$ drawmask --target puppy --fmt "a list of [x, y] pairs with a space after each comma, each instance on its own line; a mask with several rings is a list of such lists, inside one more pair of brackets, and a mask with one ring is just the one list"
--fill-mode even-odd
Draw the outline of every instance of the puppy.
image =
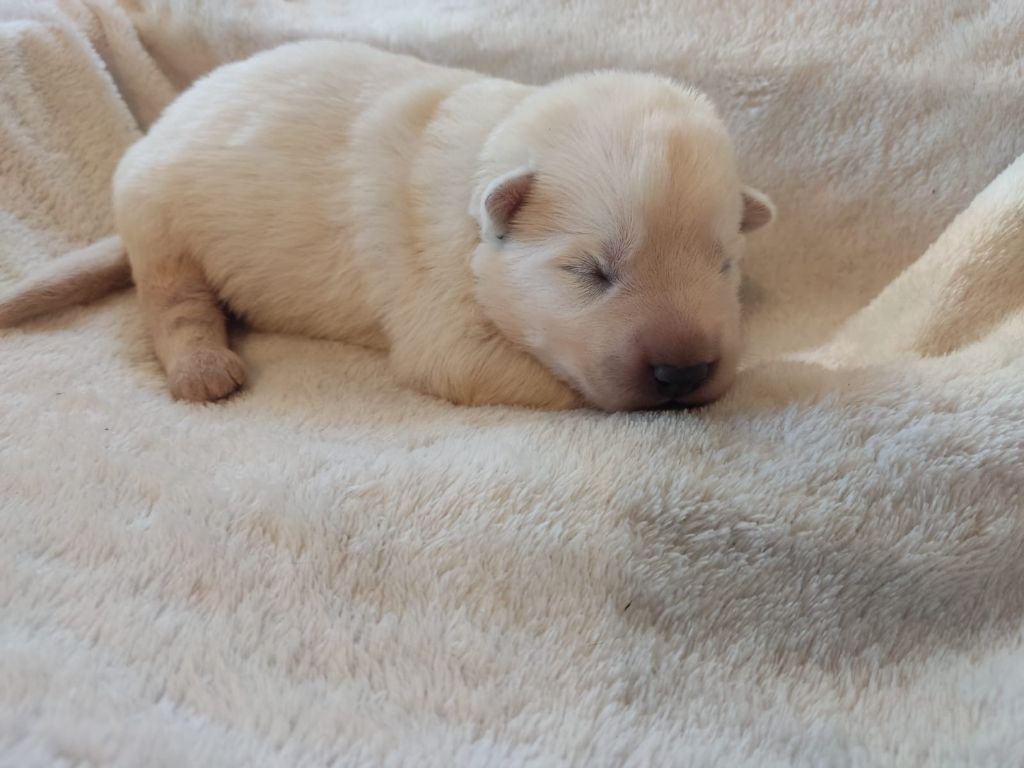
[[224, 306], [255, 329], [337, 339], [386, 350], [396, 376], [407, 386], [459, 403], [568, 408], [584, 401], [603, 410], [624, 410], [712, 401], [728, 388], [736, 371], [740, 313], [738, 286], [744, 235], [770, 222], [774, 208], [765, 195], [739, 182], [730, 138], [707, 97], [662, 77], [608, 72], [574, 76], [543, 87], [530, 87], [352, 44], [320, 41], [290, 44], [220, 68], [187, 90], [122, 158], [112, 184], [119, 239], [100, 245], [62, 280], [52, 276], [7, 301], [7, 320], [125, 283], [124, 250], [153, 344], [175, 398], [212, 401], [234, 392], [245, 380], [244, 362], [227, 346]]

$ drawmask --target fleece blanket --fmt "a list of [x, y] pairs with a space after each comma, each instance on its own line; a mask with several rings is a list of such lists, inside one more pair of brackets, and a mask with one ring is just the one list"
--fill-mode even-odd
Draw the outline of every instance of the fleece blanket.
[[0, 333], [0, 764], [7, 766], [237, 766], [1022, 765], [1024, 756], [1024, 159], [1024, 6], [1017, 0], [885, 3], [667, 0], [418, 0], [199, 2], [195, 0], [0, 0], [0, 286], [111, 232], [108, 181], [119, 156], [181, 88], [219, 63], [301, 36], [352, 39], [534, 83], [598, 66], [641, 68], [677, 76], [710, 92], [734, 133], [746, 178], [776, 198], [779, 224], [749, 243], [744, 371], [730, 396], [701, 412], [617, 414], [457, 408], [398, 388], [380, 354], [341, 344], [241, 332], [236, 343], [254, 375], [245, 393], [205, 407], [172, 402], [144, 336], [132, 291]]

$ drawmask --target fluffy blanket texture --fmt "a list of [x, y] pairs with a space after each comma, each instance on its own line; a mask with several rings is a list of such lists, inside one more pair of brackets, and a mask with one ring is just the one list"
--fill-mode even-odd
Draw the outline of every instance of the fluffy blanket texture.
[[609, 64], [671, 73], [711, 92], [735, 134], [747, 178], [778, 201], [779, 225], [750, 244], [745, 371], [731, 396], [703, 412], [619, 415], [459, 409], [397, 388], [381, 355], [345, 345], [243, 333], [237, 343], [254, 376], [244, 395], [210, 407], [172, 403], [143, 333], [133, 293], [0, 333], [0, 764], [13, 766], [898, 765], [1022, 765], [1024, 750], [1024, 159], [1024, 5], [1017, 0], [887, 3], [666, 0], [496, 0], [200, 3], [195, 0], [0, 0], [0, 279], [9, 285], [38, 265], [111, 232], [108, 181], [120, 154], [177, 91], [217, 63], [298, 36], [345, 37], [532, 82]]

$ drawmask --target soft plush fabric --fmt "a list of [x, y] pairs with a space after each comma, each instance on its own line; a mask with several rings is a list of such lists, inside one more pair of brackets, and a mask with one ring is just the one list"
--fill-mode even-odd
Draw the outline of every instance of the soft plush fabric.
[[170, 401], [129, 292], [0, 334], [0, 764], [125, 766], [1022, 765], [1024, 746], [1024, 159], [1024, 6], [1016, 0], [888, 3], [664, 0], [497, 0], [202, 3], [188, 0], [0, 1], [0, 278], [6, 283], [111, 231], [107, 182], [120, 154], [180, 88], [219, 62], [298, 36], [350, 38], [533, 82], [596, 66], [640, 67], [679, 76], [710, 92], [735, 134], [747, 180], [775, 196], [779, 225], [749, 243], [746, 368], [730, 396], [702, 412], [617, 415], [461, 409], [397, 388], [381, 355], [342, 344], [240, 333], [237, 343], [254, 376], [246, 393], [220, 405], [192, 406]]

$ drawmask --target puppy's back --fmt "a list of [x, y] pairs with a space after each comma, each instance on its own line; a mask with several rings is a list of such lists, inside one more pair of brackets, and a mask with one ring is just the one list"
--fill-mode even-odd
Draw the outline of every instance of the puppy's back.
[[[450, 91], [476, 76], [355, 44], [318, 41], [290, 44], [214, 71], [181, 96], [123, 159], [114, 177], [114, 215], [135, 272], [145, 268], [147, 259], [185, 254], [199, 261], [213, 288], [233, 309], [258, 328], [320, 336], [368, 339], [372, 335], [363, 279], [351, 252], [358, 230], [368, 225], [394, 229], [392, 221], [367, 222], [354, 220], [352, 198], [380, 181], [365, 177], [367, 164], [355, 162], [355, 155], [368, 152], [358, 137], [373, 136], [379, 148], [396, 126], [418, 121], [401, 110], [413, 94]], [[380, 216], [399, 216], [393, 205], [380, 211]]]

